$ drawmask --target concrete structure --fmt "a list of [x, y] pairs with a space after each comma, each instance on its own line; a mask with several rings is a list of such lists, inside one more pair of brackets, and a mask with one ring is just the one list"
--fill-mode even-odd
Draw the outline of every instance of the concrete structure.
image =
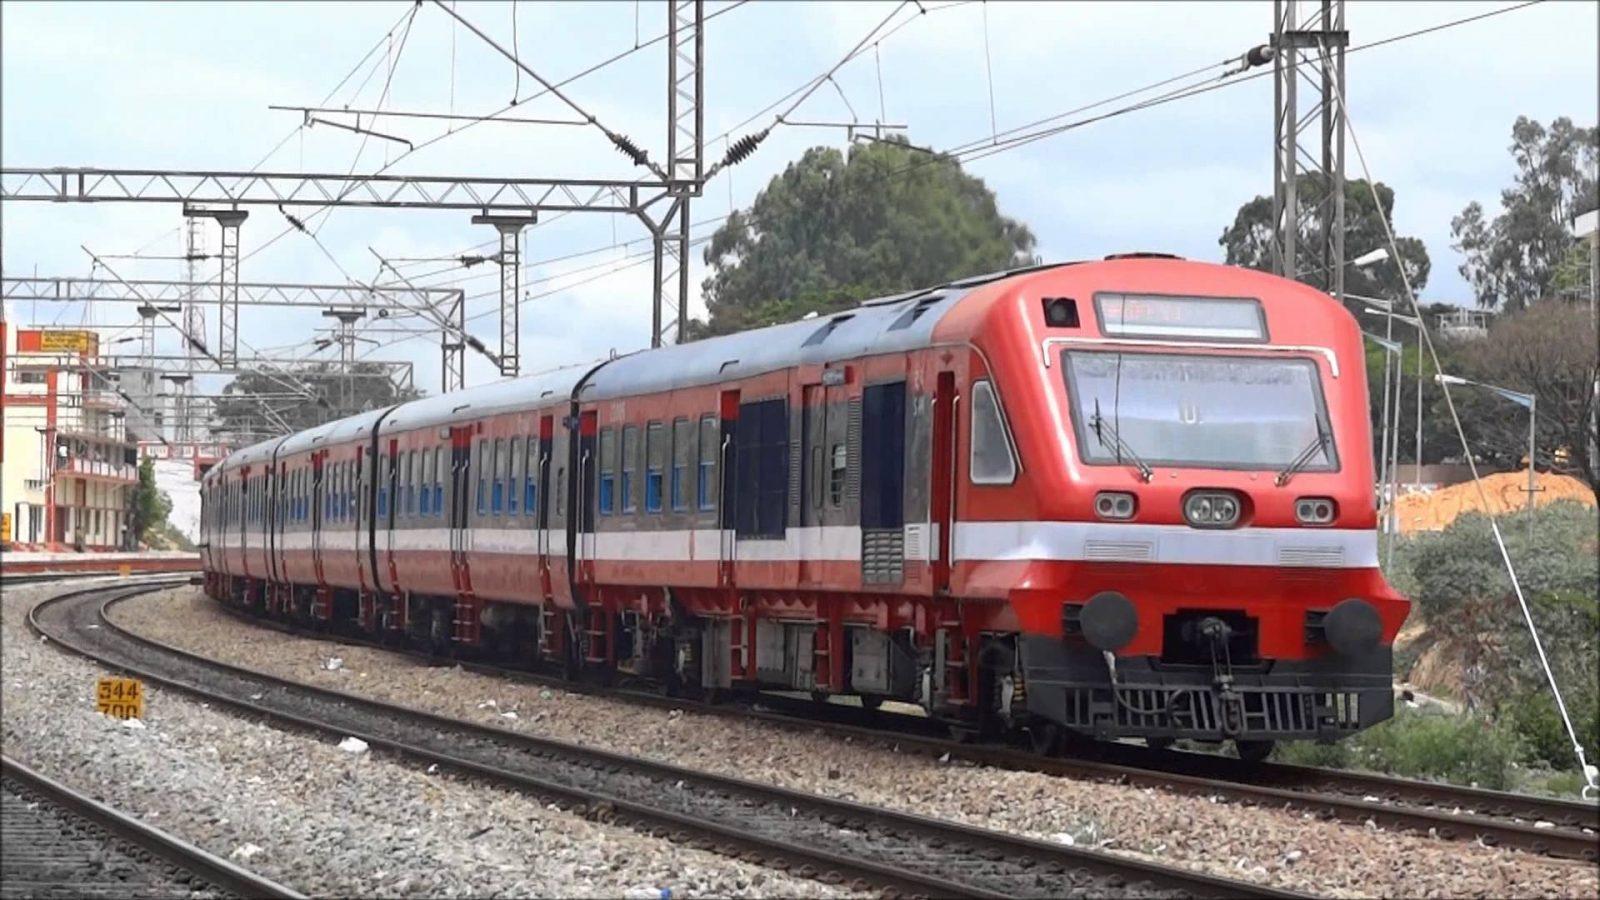
[[100, 340], [93, 331], [61, 329], [15, 329], [0, 320], [0, 425], [0, 512], [5, 515], [0, 535], [8, 549], [73, 550], [113, 550], [132, 546], [128, 531], [133, 490], [137, 482], [138, 445], [126, 428], [127, 403], [97, 364]]

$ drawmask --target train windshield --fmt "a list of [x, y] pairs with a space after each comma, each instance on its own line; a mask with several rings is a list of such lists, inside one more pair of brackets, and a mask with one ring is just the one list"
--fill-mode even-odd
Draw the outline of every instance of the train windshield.
[[1078, 446], [1084, 462], [1092, 464], [1128, 464], [1130, 453], [1152, 466], [1166, 465], [1236, 469], [1281, 469], [1304, 456], [1296, 471], [1331, 471], [1338, 466], [1316, 364], [1309, 359], [1276, 359], [1237, 355], [1189, 355], [1069, 350], [1062, 353], [1062, 368], [1071, 400]]

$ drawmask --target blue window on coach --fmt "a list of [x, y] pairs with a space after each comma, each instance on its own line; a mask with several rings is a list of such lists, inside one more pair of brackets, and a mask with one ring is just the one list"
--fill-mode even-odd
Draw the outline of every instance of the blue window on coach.
[[432, 493], [426, 475], [429, 468], [429, 459], [437, 450], [423, 450], [421, 460], [422, 469], [419, 475], [419, 516], [426, 517], [431, 516], [432, 504]]
[[508, 447], [509, 463], [508, 467], [510, 475], [507, 488], [506, 501], [506, 515], [511, 516], [517, 515], [519, 501], [521, 500], [524, 469], [522, 442], [522, 438], [511, 438]]
[[664, 467], [665, 463], [665, 430], [661, 422], [650, 422], [646, 428], [645, 453], [645, 508], [647, 513], [657, 513], [662, 512]]
[[539, 469], [538, 455], [539, 445], [538, 439], [529, 438], [526, 444], [526, 449], [524, 470], [525, 474], [523, 506], [523, 513], [526, 517], [535, 515], [537, 502]]
[[673, 422], [672, 445], [670, 449], [671, 468], [670, 483], [671, 509], [676, 512], [684, 511], [687, 507], [686, 482], [688, 461], [691, 450], [690, 442], [692, 433], [689, 419], [680, 418]]
[[435, 450], [431, 475], [433, 495], [433, 508], [435, 517], [442, 515], [444, 505], [441, 472], [444, 464], [445, 448], [441, 447]]
[[472, 463], [472, 467], [477, 474], [476, 511], [479, 516], [486, 515], [487, 509], [489, 472], [486, 467], [486, 440], [479, 440], [476, 449]]
[[598, 505], [601, 516], [609, 516], [615, 511], [614, 485], [616, 458], [616, 434], [614, 428], [601, 429], [599, 440]]
[[495, 439], [492, 445], [490, 468], [492, 475], [491, 511], [494, 516], [502, 515], [504, 507], [504, 489], [506, 478], [506, 456], [503, 451], [503, 440]]
[[697, 505], [699, 510], [707, 511], [715, 509], [716, 491], [714, 481], [716, 463], [719, 456], [718, 431], [715, 416], [705, 416], [699, 421], [699, 443], [697, 493]]
[[621, 511], [626, 514], [636, 512], [638, 503], [637, 493], [634, 489], [639, 465], [640, 445], [638, 426], [629, 425], [623, 428], [621, 446], [621, 477], [620, 481], [621, 499]]

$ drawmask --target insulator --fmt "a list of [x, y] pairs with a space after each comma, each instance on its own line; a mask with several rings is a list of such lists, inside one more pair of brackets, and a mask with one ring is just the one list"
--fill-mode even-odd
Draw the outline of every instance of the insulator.
[[473, 349], [480, 352], [487, 352], [487, 348], [479, 338], [471, 335], [464, 335], [464, 342]]
[[648, 160], [646, 152], [633, 143], [627, 136], [616, 133], [610, 133], [610, 137], [614, 145], [625, 155], [631, 158], [636, 165], [646, 165]]
[[279, 210], [291, 224], [295, 228], [304, 234], [307, 230], [304, 224], [300, 219], [289, 213], [280, 204]]
[[762, 131], [740, 138], [731, 145], [725, 155], [723, 162], [724, 166], [735, 165], [751, 155], [768, 134], [771, 129], [763, 129]]
[[1274, 48], [1264, 43], [1251, 49], [1242, 58], [1246, 69], [1266, 64], [1274, 58], [1275, 53]]

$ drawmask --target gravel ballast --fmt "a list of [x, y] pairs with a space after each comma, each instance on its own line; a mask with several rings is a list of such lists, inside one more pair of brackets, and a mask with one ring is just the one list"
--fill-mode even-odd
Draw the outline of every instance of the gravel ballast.
[[[588, 819], [541, 803], [539, 799], [424, 770], [368, 751], [346, 752], [336, 739], [286, 732], [220, 711], [171, 691], [150, 687], [143, 722], [121, 723], [93, 711], [94, 682], [104, 671], [42, 642], [26, 628], [27, 609], [60, 588], [6, 588], [0, 610], [4, 751], [25, 764], [227, 858], [303, 892], [324, 896], [659, 896], [665, 888], [674, 896], [845, 896], [848, 891]], [[258, 650], [278, 651], [260, 640]], [[168, 593], [163, 606], [182, 595]]]
[[935, 760], [774, 724], [665, 709], [520, 683], [450, 667], [429, 667], [397, 654], [259, 628], [233, 618], [192, 587], [127, 601], [113, 610], [114, 619], [131, 630], [214, 658], [376, 699], [403, 701], [428, 711], [837, 797], [1166, 862], [1178, 862], [1200, 871], [1333, 896], [1592, 897], [1600, 890], [1600, 872], [1595, 865], [1380, 829], [1318, 820], [1309, 813], [1255, 808], [1167, 792]]

